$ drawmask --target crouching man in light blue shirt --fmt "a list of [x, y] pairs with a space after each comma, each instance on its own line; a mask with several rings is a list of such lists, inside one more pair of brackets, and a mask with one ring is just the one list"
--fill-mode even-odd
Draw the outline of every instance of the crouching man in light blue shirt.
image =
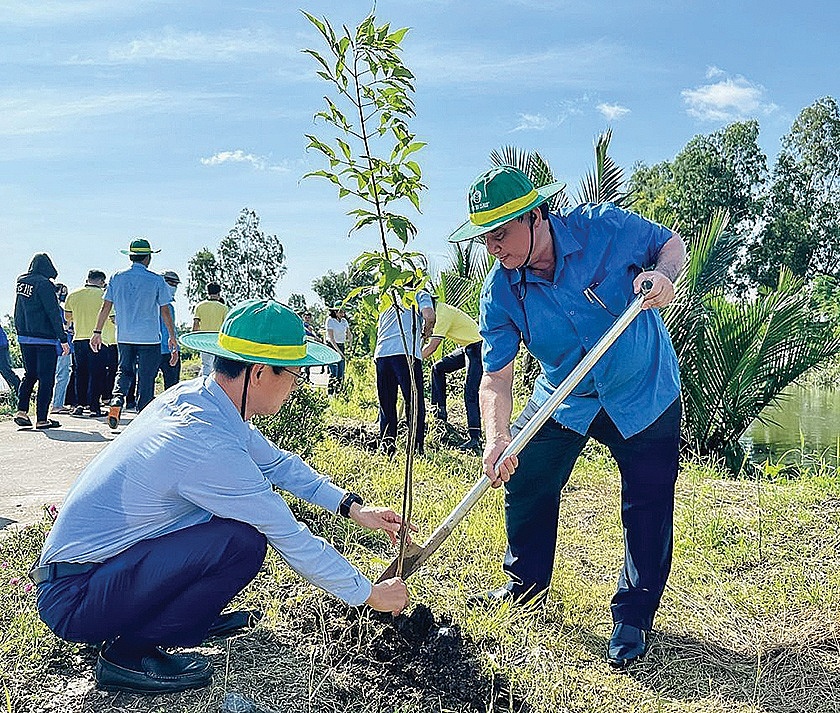
[[298, 574], [351, 605], [367, 604], [377, 610], [398, 613], [409, 603], [405, 583], [396, 578], [374, 585], [334, 548], [299, 522], [275, 487], [373, 529], [382, 529], [394, 543], [403, 521], [391, 509], [365, 506], [360, 497], [337, 487], [295, 455], [278, 449], [247, 421], [255, 414], [275, 414], [300, 381], [300, 367], [333, 363], [341, 357], [324, 345], [306, 341], [302, 322], [292, 311], [272, 300], [250, 300], [235, 306], [218, 333], [192, 333], [181, 338], [185, 346], [217, 356], [212, 375], [180, 383], [152, 402], [113, 443], [99, 453], [74, 483], [30, 575], [37, 584], [39, 616], [60, 637], [71, 642], [105, 643], [97, 661], [96, 680], [102, 690], [163, 693], [207, 686], [213, 673], [208, 659], [198, 654], [169, 654], [164, 647], [194, 647], [210, 635], [222, 635], [246, 623], [242, 611], [221, 615], [222, 610], [258, 573], [270, 544]]

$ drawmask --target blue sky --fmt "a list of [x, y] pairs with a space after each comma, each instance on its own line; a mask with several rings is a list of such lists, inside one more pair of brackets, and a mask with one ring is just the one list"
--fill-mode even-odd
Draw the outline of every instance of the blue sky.
[[[279, 299], [300, 291], [312, 302], [311, 281], [329, 270], [341, 270], [358, 252], [377, 246], [373, 234], [348, 234], [352, 204], [341, 201], [326, 183], [301, 176], [322, 166], [317, 153], [306, 153], [304, 133], [326, 131], [311, 121], [327, 89], [301, 48], [322, 46], [300, 10], [354, 26], [371, 10], [371, 2], [196, 0], [0, 0], [0, 287], [0, 315], [12, 311], [15, 276], [25, 270], [34, 251], [49, 251], [64, 283], [80, 286], [89, 267], [100, 267], [110, 274], [128, 263], [119, 252], [135, 236], [144, 236], [163, 251], [153, 259], [153, 270], [175, 269], [185, 280], [187, 259], [203, 246], [215, 248], [245, 205], [257, 211], [267, 232], [278, 234], [285, 245], [288, 271], [278, 286]], [[798, 111], [824, 95], [838, 96], [840, 8], [832, 2], [758, 2], [485, 0], [479, 3], [444, 0], [378, 0], [376, 20], [411, 29], [404, 41], [404, 60], [416, 75], [414, 132], [429, 145], [418, 155], [426, 185], [415, 248], [428, 254], [433, 270], [447, 263], [446, 235], [465, 218], [465, 193], [471, 179], [487, 167], [490, 150], [509, 144], [542, 152], [560, 178], [574, 185], [591, 164], [593, 138], [610, 125], [613, 129], [612, 156], [629, 172], [635, 162], [670, 160], [694, 135], [713, 131], [736, 119], [757, 118], [761, 127], [760, 142], [771, 162]], [[178, 301], [178, 321], [189, 320], [187, 303]]]

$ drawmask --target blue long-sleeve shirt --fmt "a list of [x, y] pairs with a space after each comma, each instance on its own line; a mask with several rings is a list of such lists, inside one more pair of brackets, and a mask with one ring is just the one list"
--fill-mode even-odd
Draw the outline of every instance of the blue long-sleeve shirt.
[[362, 604], [370, 595], [372, 583], [330, 545], [295, 518], [282, 496], [273, 490], [273, 485], [306, 501], [336, 513], [346, 491], [333, 484], [294, 454], [278, 449], [255, 428], [244, 422], [230, 399], [211, 376], [180, 383], [150, 403], [123, 433], [92, 460], [70, 489], [58, 517], [45, 543], [40, 561], [102, 562], [139, 542], [208, 521], [213, 515], [249, 523], [264, 535], [290, 566], [306, 579], [352, 605]]

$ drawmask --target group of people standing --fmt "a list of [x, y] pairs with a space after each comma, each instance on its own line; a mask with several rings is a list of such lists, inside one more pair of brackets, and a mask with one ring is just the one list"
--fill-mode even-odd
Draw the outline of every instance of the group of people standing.
[[[496, 260], [481, 290], [479, 331], [420, 289], [412, 308], [390, 307], [380, 313], [375, 354], [382, 443], [387, 453], [396, 447], [396, 392], [402, 389], [412, 421], [411, 380], [418, 386], [417, 422], [424, 421], [421, 360], [449, 338], [460, 346], [434, 366], [433, 403], [437, 415], [446, 417], [444, 376], [464, 364], [471, 390], [467, 407], [471, 441], [481, 429], [473, 397], [476, 381], [486, 443], [481, 462], [492, 487], [504, 487], [507, 548], [503, 562], [506, 584], [469, 597], [470, 606], [531, 605], [544, 601], [552, 577], [561, 493], [588, 438], [608, 447], [620, 472], [625, 559], [611, 607], [613, 628], [605, 656], [612, 667], [625, 668], [643, 656], [672, 562], [674, 492], [679, 456], [680, 393], [676, 355], [657, 309], [673, 300], [675, 281], [686, 255], [680, 235], [612, 204], [582, 205], [568, 211], [549, 211], [549, 199], [563, 187], [558, 184], [536, 187], [522, 171], [505, 165], [481, 174], [468, 189], [469, 218], [449, 239], [479, 241]], [[65, 640], [102, 644], [95, 673], [99, 688], [157, 694], [207, 686], [212, 677], [212, 663], [200, 653], [172, 653], [169, 648], [194, 647], [211, 636], [225, 636], [254, 622], [248, 612], [222, 610], [255, 577], [271, 544], [295, 571], [347, 603], [399, 614], [409, 602], [406, 584], [398, 577], [375, 583], [295, 518], [279, 489], [366, 527], [384, 531], [394, 544], [402, 528], [417, 529], [388, 508], [365, 506], [362, 496], [337, 486], [293, 454], [280, 450], [248, 422], [253, 415], [275, 413], [305, 377], [304, 368], [341, 362], [343, 352], [315, 342], [300, 317], [273, 300], [248, 300], [233, 307], [218, 330], [183, 335], [182, 344], [214, 356], [212, 373], [170, 388], [84, 470], [71, 489], [30, 575], [37, 586], [39, 616]], [[38, 259], [18, 284], [19, 299], [41, 300], [53, 310], [22, 322], [27, 366], [35, 377], [68, 350], [66, 334], [44, 287], [56, 274], [49, 260]], [[517, 455], [503, 456], [512, 439], [640, 291], [643, 309], [563, 404]], [[115, 399], [124, 394], [123, 359], [138, 361], [152, 342], [122, 342], [120, 290], [108, 288], [89, 342], [96, 353], [113, 301], [121, 371]], [[523, 344], [543, 368], [523, 413], [512, 423], [514, 361]], [[161, 278], [143, 274], [152, 251], [146, 242], [133, 241], [131, 277], [155, 286], [149, 302], [160, 308], [171, 354], [177, 354]], [[423, 452], [424, 428], [417, 429], [415, 448]], [[340, 344], [334, 328], [329, 343]]]
[[[147, 240], [138, 237], [122, 253], [128, 255], [131, 267], [113, 274], [109, 283], [103, 270], [91, 269], [83, 286], [68, 293], [64, 284], [54, 282], [58, 272], [47, 253], [35, 254], [28, 271], [17, 279], [14, 322], [24, 368], [24, 378], [20, 382], [8, 362], [8, 339], [4, 332], [5, 350], [0, 344], [0, 372], [17, 395], [18, 408], [13, 421], [23, 428], [47, 429], [61, 426], [51, 415], [67, 413], [77, 416], [104, 417], [103, 405], [108, 407], [108, 425], [117, 429], [123, 408], [144, 409], [154, 397], [154, 381], [160, 371], [165, 389], [179, 382], [181, 365], [175, 330], [175, 296], [181, 280], [176, 272], [169, 269], [159, 274], [148, 269], [154, 251]], [[227, 311], [219, 284], [209, 283], [206, 298], [196, 306], [193, 330], [218, 331]], [[36, 420], [33, 425], [29, 415], [31, 396], [37, 383]], [[203, 372], [209, 374], [213, 362], [202, 354]]]

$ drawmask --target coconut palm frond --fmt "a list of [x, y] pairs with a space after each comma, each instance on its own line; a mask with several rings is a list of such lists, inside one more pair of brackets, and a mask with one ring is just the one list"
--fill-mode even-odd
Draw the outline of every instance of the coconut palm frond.
[[440, 273], [440, 287], [437, 292], [438, 296], [445, 302], [461, 309], [471, 316], [477, 319], [480, 291], [484, 280], [492, 265], [493, 260], [482, 247], [474, 243], [459, 243], [454, 245], [451, 253], [450, 268]]
[[702, 453], [717, 452], [733, 462], [732, 455], [740, 450], [738, 440], [763, 409], [778, 399], [782, 390], [812, 368], [840, 351], [840, 342], [829, 325], [813, 322], [808, 296], [802, 289], [802, 283], [788, 274], [782, 274], [776, 289], [752, 301], [729, 302], [721, 294], [705, 299], [706, 316], [700, 328], [695, 330], [693, 347], [683, 351], [680, 361], [686, 407], [686, 437]]
[[[542, 186], [555, 182], [556, 178], [547, 160], [538, 152], [529, 152], [509, 145], [490, 153], [491, 163], [496, 166], [507, 165], [520, 169], [528, 176], [535, 186]], [[549, 200], [549, 206], [551, 210], [557, 210], [571, 204], [565, 188]]]
[[612, 135], [612, 130], [608, 129], [597, 137], [595, 144], [595, 166], [582, 178], [576, 197], [578, 203], [593, 203], [612, 202], [620, 206], [629, 204], [631, 200], [630, 194], [623, 190], [624, 182], [624, 173], [622, 168], [616, 164], [608, 154], [608, 150]]
[[494, 150], [490, 153], [490, 161], [495, 166], [512, 166], [519, 169], [527, 174], [530, 160], [529, 156], [530, 152], [508, 144], [500, 149]]

